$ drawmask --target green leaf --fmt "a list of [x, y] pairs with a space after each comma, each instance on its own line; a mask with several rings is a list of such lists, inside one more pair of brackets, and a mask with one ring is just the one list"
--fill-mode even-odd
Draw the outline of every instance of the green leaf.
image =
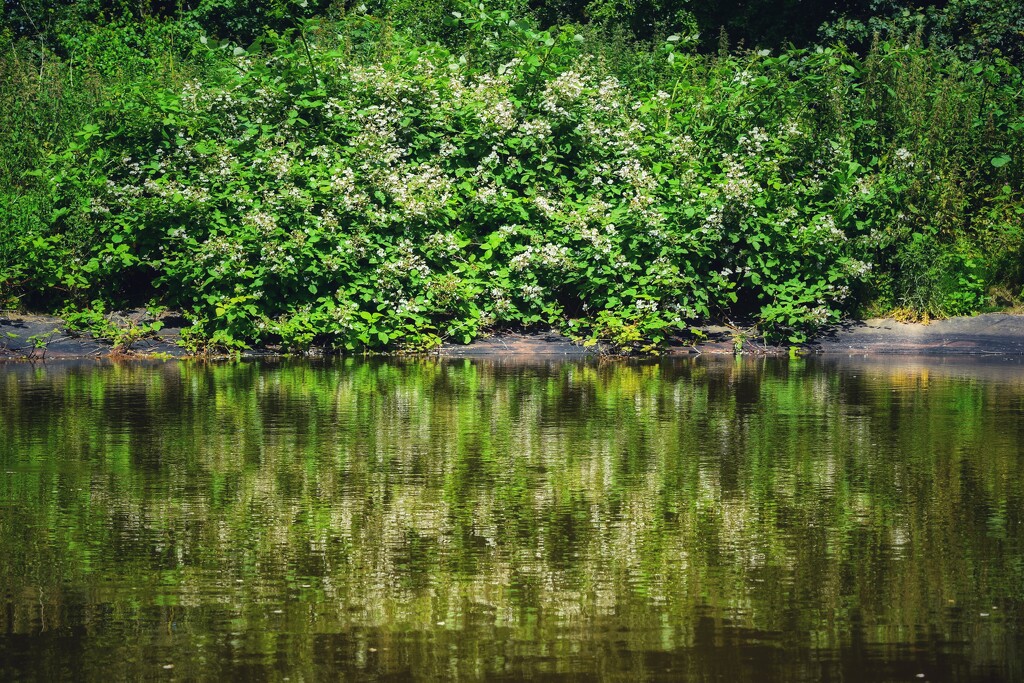
[[991, 159], [991, 164], [996, 168], [1000, 168], [1004, 166], [1009, 163], [1012, 159], [1009, 155], [1005, 154], [1001, 155]]

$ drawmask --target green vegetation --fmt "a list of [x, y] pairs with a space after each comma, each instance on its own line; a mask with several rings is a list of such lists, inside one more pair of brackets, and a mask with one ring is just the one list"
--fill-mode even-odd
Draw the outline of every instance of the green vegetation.
[[[850, 3], [844, 15], [816, 16], [782, 0], [693, 7], [688, 2], [556, 4], [405, 2], [353, 7], [340, 4], [217, 0], [178, 4], [79, 1], [64, 3], [8, 3], [0, 46], [0, 300], [23, 307], [81, 312], [143, 306], [180, 310], [193, 321], [192, 341], [224, 348], [277, 343], [289, 349], [429, 348], [444, 339], [467, 341], [496, 326], [555, 325], [577, 337], [648, 350], [710, 317], [746, 318], [776, 339], [798, 343], [823, 325], [865, 311], [931, 316], [962, 314], [1016, 300], [1024, 278], [1022, 15], [1015, 2], [963, 0], [917, 12], [895, 2]], [[720, 26], [744, 39], [734, 49]]]

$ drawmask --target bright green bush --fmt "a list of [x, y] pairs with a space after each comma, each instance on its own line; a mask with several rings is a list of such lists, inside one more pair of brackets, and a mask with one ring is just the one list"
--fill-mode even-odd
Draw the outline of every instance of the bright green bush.
[[702, 57], [691, 52], [692, 38], [671, 37], [653, 50], [610, 61], [592, 33], [566, 27], [547, 30], [480, 6], [462, 9], [449, 31], [456, 53], [372, 15], [352, 12], [335, 22], [301, 22], [246, 49], [206, 39], [191, 78], [117, 80], [118, 97], [107, 100], [35, 177], [47, 183], [45, 225], [14, 231], [19, 274], [7, 277], [7, 288], [38, 297], [46, 290], [80, 306], [160, 305], [182, 310], [194, 319], [193, 339], [226, 347], [275, 342], [297, 350], [318, 343], [340, 348], [428, 348], [442, 339], [466, 341], [495, 326], [555, 325], [578, 336], [649, 349], [711, 317], [749, 318], [775, 339], [797, 342], [860, 306], [906, 307], [936, 316], [978, 310], [994, 277], [1017, 278], [1005, 255], [1020, 252], [1021, 77], [1018, 69], [998, 58], [967, 63], [916, 45], [879, 44], [863, 59], [839, 47]]

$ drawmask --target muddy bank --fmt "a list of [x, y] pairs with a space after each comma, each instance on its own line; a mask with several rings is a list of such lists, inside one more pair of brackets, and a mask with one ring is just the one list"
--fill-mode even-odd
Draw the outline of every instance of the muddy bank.
[[836, 354], [986, 355], [1024, 355], [1024, 315], [990, 313], [971, 317], [959, 317], [935, 321], [928, 324], [898, 322], [888, 319], [872, 319], [843, 325], [831, 330], [806, 347], [812, 352]]
[[[799, 352], [818, 355], [901, 355], [934, 356], [1024, 355], [1024, 316], [998, 313], [991, 313], [970, 317], [959, 317], [928, 323], [902, 323], [889, 319], [873, 319], [849, 322], [827, 330], [815, 340], [799, 347]], [[614, 349], [601, 346], [585, 348], [556, 333], [502, 334], [474, 342], [468, 346], [444, 345], [441, 354], [453, 357], [481, 357], [525, 355], [578, 357], [613, 353]], [[705, 326], [700, 329], [704, 337], [695, 343], [691, 340], [678, 340], [668, 346], [666, 355], [713, 354], [745, 354], [788, 355], [791, 347], [767, 344], [753, 331], [724, 326]]]
[[[109, 340], [97, 339], [91, 334], [69, 330], [62, 319], [53, 316], [5, 313], [0, 315], [0, 359], [44, 360], [49, 359], [97, 358], [113, 356], [163, 358], [170, 357], [179, 358], [189, 356], [188, 351], [180, 345], [182, 325], [186, 322], [179, 316], [168, 316], [163, 320], [165, 327], [151, 336], [117, 347]], [[133, 312], [124, 315], [124, 322], [129, 325], [150, 322], [141, 313]]]
[[[980, 316], [952, 318], [924, 324], [902, 323], [887, 319], [872, 319], [847, 323], [828, 330], [815, 340], [801, 347], [801, 352], [825, 355], [926, 355], [940, 356], [1005, 355], [1024, 356], [1024, 316], [991, 312]], [[0, 359], [31, 360], [115, 357], [181, 358], [190, 355], [180, 344], [183, 318], [166, 315], [163, 328], [154, 335], [116, 348], [111, 342], [68, 330], [61, 319], [48, 315], [0, 314]], [[534, 356], [549, 358], [582, 358], [612, 353], [613, 349], [602, 345], [585, 347], [554, 331], [527, 333], [501, 333], [464, 345], [446, 344], [433, 353], [444, 357], [463, 358]], [[747, 353], [773, 355], [789, 354], [789, 347], [766, 345], [754, 332], [726, 326], [702, 327], [703, 339], [696, 343], [691, 340], [679, 340], [669, 345], [666, 351], [668, 355]], [[124, 320], [131, 325], [143, 322], [142, 313], [126, 313]], [[273, 354], [272, 348], [252, 352], [253, 357]]]

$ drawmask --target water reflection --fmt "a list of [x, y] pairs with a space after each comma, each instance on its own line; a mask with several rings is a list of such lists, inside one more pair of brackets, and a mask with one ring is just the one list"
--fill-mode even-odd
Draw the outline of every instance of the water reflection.
[[961, 364], [907, 361], [701, 359], [633, 364], [531, 364], [443, 361], [238, 364], [18, 365], [0, 368], [0, 573], [6, 626], [0, 638], [0, 678], [68, 676], [417, 679], [919, 680], [1021, 680], [1022, 656], [1024, 370], [1016, 363]]

